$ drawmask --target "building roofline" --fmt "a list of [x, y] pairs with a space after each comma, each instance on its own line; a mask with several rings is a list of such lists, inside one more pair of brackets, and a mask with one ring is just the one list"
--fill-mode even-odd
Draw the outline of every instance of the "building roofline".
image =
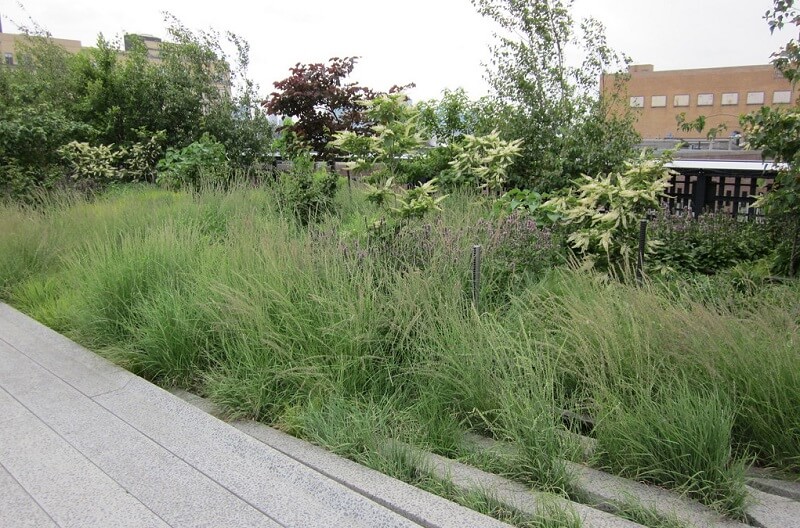
[[[725, 72], [740, 72], [743, 70], [776, 70], [773, 64], [764, 64], [729, 66], [698, 68], [692, 68], [665, 70], [645, 69], [637, 69], [637, 67], [644, 66], [653, 66], [651, 65], [640, 65], [630, 65], [627, 74], [638, 76], [643, 75], [669, 75], [689, 73], [702, 73]], [[607, 73], [607, 75], [615, 75], [615, 73]]]

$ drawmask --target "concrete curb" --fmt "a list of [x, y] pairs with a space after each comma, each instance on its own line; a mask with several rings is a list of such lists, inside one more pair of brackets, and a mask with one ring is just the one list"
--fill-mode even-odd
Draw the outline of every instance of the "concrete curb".
[[[629, 504], [634, 504], [648, 509], [667, 519], [673, 518], [697, 528], [746, 528], [745, 524], [725, 518], [710, 508], [685, 498], [678, 494], [665, 489], [647, 485], [605, 473], [581, 464], [565, 461], [568, 470], [575, 476], [577, 489], [594, 506], [605, 511], [613, 512]], [[501, 456], [513, 456], [513, 447], [488, 438], [470, 434], [467, 438], [467, 442], [479, 450], [492, 451]]]
[[788, 498], [772, 495], [752, 488], [748, 486], [747, 488], [750, 495], [755, 501], [747, 510], [748, 519], [751, 524], [759, 528], [800, 528], [800, 503]]
[[641, 525], [585, 505], [573, 502], [553, 494], [532, 491], [524, 485], [441, 456], [417, 450], [412, 451], [420, 457], [422, 467], [430, 471], [438, 477], [452, 482], [456, 487], [465, 491], [481, 492], [521, 512], [534, 517], [548, 512], [548, 508], [554, 507], [567, 512], [574, 512], [585, 528], [630, 528], [641, 527]]
[[[386, 475], [334, 454], [322, 448], [257, 422], [244, 420], [229, 422], [232, 426], [282, 453], [422, 526], [429, 528], [462, 528], [466, 526], [493, 528], [510, 527], [508, 525]], [[224, 416], [223, 411], [212, 402], [187, 392], [177, 390], [172, 392], [186, 401], [215, 416]]]

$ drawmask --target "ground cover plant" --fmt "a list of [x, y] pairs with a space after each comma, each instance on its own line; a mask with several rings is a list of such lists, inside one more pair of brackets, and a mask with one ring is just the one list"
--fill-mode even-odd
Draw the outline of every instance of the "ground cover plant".
[[[471, 193], [453, 193], [443, 210], [401, 222], [389, 237], [376, 237], [365, 220], [376, 211], [363, 188], [340, 186], [329, 208], [306, 226], [281, 200], [278, 188], [231, 185], [228, 189], [168, 190], [145, 186], [115, 189], [93, 199], [64, 193], [36, 207], [8, 204], [0, 208], [0, 293], [3, 299], [150, 380], [191, 389], [223, 405], [232, 416], [253, 417], [380, 469], [380, 451], [389, 437], [448, 456], [468, 456], [461, 437], [470, 430], [515, 444], [520, 452], [513, 466], [494, 468], [539, 489], [574, 496], [563, 460], [577, 457], [560, 412], [565, 409], [592, 415], [599, 447], [593, 464], [619, 474], [680, 490], [735, 517], [745, 508], [743, 470], [751, 462], [796, 474], [800, 466], [800, 344], [800, 288], [793, 282], [741, 289], [722, 276], [703, 276], [637, 285], [569, 269], [560, 235], [524, 216], [498, 216], [486, 199]], [[485, 250], [480, 312], [472, 308], [470, 291], [470, 248], [478, 242]], [[408, 480], [426, 480], [415, 472]]]

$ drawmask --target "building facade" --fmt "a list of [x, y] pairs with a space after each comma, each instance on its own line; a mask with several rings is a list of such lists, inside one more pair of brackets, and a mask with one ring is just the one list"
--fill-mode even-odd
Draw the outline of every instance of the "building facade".
[[[0, 32], [0, 55], [2, 55], [2, 64], [12, 66], [19, 63], [18, 51], [19, 52], [18, 44], [24, 44], [26, 40], [30, 38], [26, 35], [5, 33]], [[81, 42], [77, 40], [54, 38], [50, 38], [52, 42], [60, 46], [71, 53], [78, 53], [82, 48]]]
[[[2, 64], [11, 66], [19, 64], [19, 45], [24, 46], [25, 42], [32, 37], [24, 34], [18, 34], [4, 33], [0, 32], [0, 56], [2, 56]], [[124, 50], [129, 51], [134, 37], [143, 43], [147, 51], [148, 58], [151, 60], [160, 60], [160, 46], [162, 42], [160, 38], [150, 35], [126, 34], [124, 37]], [[55, 38], [49, 37], [51, 42], [61, 47], [70, 53], [77, 53], [86, 48], [82, 45], [81, 41], [68, 39]]]
[[[724, 126], [718, 137], [725, 137], [739, 130], [739, 116], [756, 110], [762, 106], [787, 106], [795, 103], [797, 97], [790, 83], [772, 65], [764, 65], [661, 71], [655, 71], [653, 65], [631, 65], [628, 70], [629, 78], [623, 86], [626, 93], [624, 100], [639, 116], [635, 127], [644, 140], [670, 138], [698, 139], [705, 138], [708, 129]], [[687, 123], [703, 115], [706, 119], [706, 127], [703, 132], [679, 130], [675, 117], [684, 113]], [[617, 80], [616, 74], [604, 74], [601, 79], [601, 93], [613, 90]]]

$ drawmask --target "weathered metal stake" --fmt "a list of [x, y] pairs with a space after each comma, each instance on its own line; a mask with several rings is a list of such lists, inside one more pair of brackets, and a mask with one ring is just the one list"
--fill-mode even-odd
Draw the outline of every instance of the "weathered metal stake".
[[643, 218], [640, 222], [638, 253], [636, 272], [636, 278], [638, 283], [641, 284], [643, 280], [643, 273], [645, 249], [647, 226], [648, 221]]
[[472, 249], [472, 299], [473, 305], [476, 311], [479, 311], [480, 280], [481, 262], [481, 251], [482, 249], [480, 245], [474, 245]]

